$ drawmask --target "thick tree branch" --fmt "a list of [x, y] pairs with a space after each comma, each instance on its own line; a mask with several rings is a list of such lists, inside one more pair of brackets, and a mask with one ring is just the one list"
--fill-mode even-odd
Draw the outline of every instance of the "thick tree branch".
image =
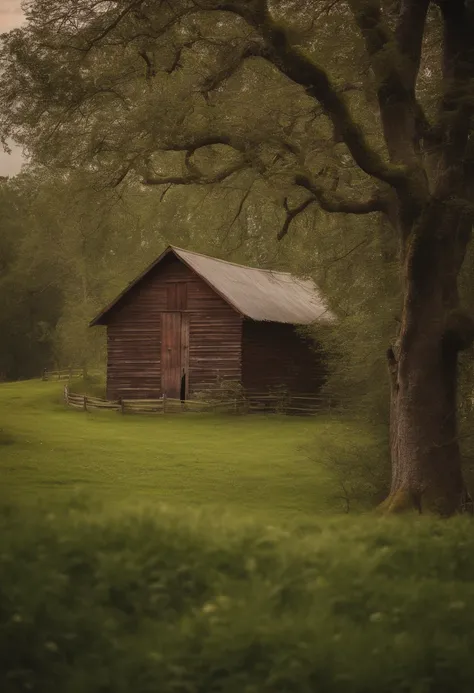
[[193, 151], [186, 152], [185, 162], [185, 166], [187, 170], [185, 174], [156, 176], [152, 175], [145, 175], [142, 179], [142, 184], [150, 186], [163, 185], [190, 185], [194, 184], [199, 185], [215, 184], [223, 181], [230, 176], [242, 170], [247, 167], [248, 161], [244, 158], [239, 161], [234, 163], [219, 171], [209, 174], [202, 172], [192, 161]]
[[474, 120], [474, 16], [468, 10], [463, 0], [452, 0], [448, 3], [444, 0], [439, 0], [443, 21], [443, 94], [440, 105], [438, 128], [442, 134], [443, 146], [436, 196], [441, 199], [453, 195], [468, 197], [468, 191], [463, 189], [467, 183], [464, 166], [469, 156], [469, 150], [472, 140], [472, 124]]
[[408, 180], [408, 172], [405, 166], [389, 164], [369, 145], [361, 128], [355, 121], [343, 97], [331, 82], [325, 70], [315, 64], [296, 46], [290, 42], [286, 33], [272, 18], [267, 0], [257, 0], [246, 2], [221, 2], [209, 4], [195, 0], [195, 4], [205, 9], [211, 9], [229, 12], [241, 17], [255, 29], [265, 41], [266, 49], [262, 55], [294, 82], [304, 87], [309, 95], [318, 101], [342, 138], [359, 167], [369, 175], [389, 184], [394, 187], [406, 187]]
[[298, 174], [294, 179], [295, 184], [308, 190], [318, 202], [320, 206], [324, 211], [336, 213], [346, 213], [358, 215], [362, 215], [377, 212], [388, 212], [389, 203], [389, 199], [387, 195], [382, 194], [379, 190], [375, 190], [372, 196], [365, 200], [351, 199], [345, 198], [335, 192], [330, 191], [320, 185], [307, 174]]
[[369, 214], [375, 212], [387, 212], [388, 208], [388, 198], [380, 193], [380, 191], [375, 191], [373, 196], [369, 199], [364, 201], [347, 199], [333, 191], [327, 189], [317, 183], [307, 174], [299, 174], [295, 176], [294, 183], [300, 187], [304, 188], [311, 193], [311, 197], [307, 198], [294, 208], [290, 209], [287, 197], [284, 202], [284, 208], [286, 212], [286, 217], [283, 225], [277, 236], [277, 240], [282, 240], [287, 234], [293, 220], [307, 209], [312, 204], [317, 203], [321, 209], [328, 212], [337, 213], [346, 213], [360, 215]]
[[[317, 203], [325, 211], [358, 214], [368, 214], [374, 212], [386, 211], [387, 201], [382, 197], [375, 194], [370, 200], [360, 201], [345, 199], [317, 185], [306, 176], [302, 175], [295, 176], [295, 183], [311, 192], [312, 196], [306, 199], [294, 208], [290, 209], [287, 197], [284, 202], [284, 208], [286, 212], [286, 217], [282, 227], [277, 236], [277, 240], [281, 240], [288, 234], [292, 221], [303, 212], [311, 205]], [[357, 244], [347, 255], [367, 241], [365, 238], [361, 243]]]
[[[285, 30], [273, 20], [267, 0], [234, 0], [229, 2], [212, 0], [193, 0], [193, 4], [174, 14], [169, 23], [174, 24], [185, 16], [200, 11], [228, 12], [245, 20], [256, 32], [263, 41], [252, 40], [245, 51], [234, 60], [219, 73], [204, 84], [202, 91], [206, 94], [220, 84], [250, 55], [260, 55], [275, 65], [279, 70], [293, 81], [306, 89], [307, 93], [319, 102], [328, 116], [332, 120], [335, 130], [348, 147], [355, 161], [364, 172], [397, 188], [406, 186], [409, 180], [408, 172], [405, 166], [387, 163], [381, 155], [368, 143], [362, 130], [353, 117], [342, 94], [331, 82], [325, 70], [313, 64], [300, 48], [292, 44]], [[144, 0], [135, 0], [127, 5], [113, 20], [89, 41], [90, 46], [99, 42], [109, 33], [114, 30], [129, 13], [140, 8]], [[150, 66], [142, 54], [149, 72]]]
[[207, 100], [210, 92], [216, 89], [224, 82], [232, 76], [243, 63], [247, 59], [250, 57], [262, 56], [262, 46], [255, 42], [246, 45], [244, 49], [239, 52], [236, 56], [229, 60], [229, 63], [219, 70], [213, 75], [205, 80], [200, 90]]
[[197, 134], [193, 137], [189, 138], [182, 142], [171, 142], [170, 144], [160, 143], [159, 150], [169, 152], [184, 152], [191, 151], [195, 152], [199, 149], [212, 146], [221, 145], [227, 146], [242, 153], [246, 153], [255, 143], [239, 137], [235, 135], [221, 134]]
[[401, 0], [397, 27], [395, 36], [384, 21], [379, 0], [350, 0], [350, 6], [365, 42], [366, 47], [376, 79], [378, 99], [384, 134], [391, 161], [397, 163], [404, 163], [411, 167], [418, 164], [421, 137], [429, 134], [431, 129], [425, 114], [415, 95], [415, 86], [419, 68], [424, 27], [429, 4], [429, 0]]
[[408, 179], [408, 172], [404, 166], [392, 165], [388, 163], [369, 145], [361, 128], [354, 120], [344, 99], [331, 82], [325, 70], [315, 65], [296, 47], [291, 46], [284, 32], [279, 28], [267, 33], [271, 36], [273, 51], [266, 56], [283, 72], [293, 81], [305, 87], [308, 94], [314, 97], [320, 104], [347, 146], [355, 161], [363, 171], [372, 176], [395, 187], [405, 186]]
[[407, 89], [414, 91], [420, 66], [422, 50], [422, 44], [428, 9], [430, 4], [430, 0], [401, 0], [398, 20], [395, 34], [400, 55], [405, 58], [403, 69], [403, 80]]

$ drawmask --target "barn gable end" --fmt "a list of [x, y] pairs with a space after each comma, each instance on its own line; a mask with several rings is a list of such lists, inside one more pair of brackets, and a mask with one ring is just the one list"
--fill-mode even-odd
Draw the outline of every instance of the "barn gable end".
[[107, 313], [107, 395], [111, 400], [120, 397], [134, 399], [158, 398], [163, 395], [162, 380], [162, 314], [180, 313], [188, 323], [189, 335], [189, 350], [187, 358], [188, 379], [186, 385], [187, 394], [215, 383], [217, 372], [222, 378], [240, 380], [241, 368], [241, 316], [219, 296], [192, 270], [173, 254], [169, 254], [126, 293]]

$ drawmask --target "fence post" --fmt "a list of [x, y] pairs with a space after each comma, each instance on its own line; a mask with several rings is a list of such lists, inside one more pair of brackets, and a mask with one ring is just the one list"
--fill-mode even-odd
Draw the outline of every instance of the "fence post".
[[83, 406], [84, 411], [87, 411], [87, 397], [88, 396], [84, 395], [84, 399]]
[[68, 404], [68, 385], [66, 384], [64, 388], [64, 399], [66, 404]]
[[163, 414], [167, 413], [166, 412], [166, 394], [163, 394]]
[[122, 397], [120, 397], [119, 400], [120, 407], [120, 411], [122, 415], [125, 413], [125, 409], [124, 402]]

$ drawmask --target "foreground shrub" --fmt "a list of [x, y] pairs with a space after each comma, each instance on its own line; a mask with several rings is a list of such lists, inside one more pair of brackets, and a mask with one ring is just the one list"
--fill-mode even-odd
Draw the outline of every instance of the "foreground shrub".
[[303, 451], [316, 465], [324, 469], [330, 479], [328, 499], [330, 505], [339, 511], [347, 513], [354, 511], [358, 512], [377, 506], [387, 496], [390, 486], [391, 473], [389, 453], [388, 428], [382, 424], [368, 424], [365, 419], [360, 419], [359, 436], [354, 436], [354, 421], [358, 420], [350, 419], [351, 425], [345, 428], [340, 422], [336, 438], [334, 428], [331, 422], [319, 428], [317, 441], [311, 445], [306, 445]]
[[[329, 505], [337, 511], [348, 513], [372, 509], [382, 502], [388, 495], [391, 481], [391, 468], [388, 426], [382, 423], [372, 423], [362, 416], [357, 417], [351, 416], [344, 425], [344, 418], [339, 418], [337, 431], [334, 427], [334, 420], [319, 427], [317, 440], [303, 447], [302, 452], [327, 473], [330, 480], [328, 498]], [[474, 496], [474, 439], [472, 435], [473, 417], [461, 421], [460, 443], [463, 461], [463, 474], [470, 493]], [[353, 434], [358, 421], [359, 435]]]
[[467, 518], [452, 521], [351, 519], [343, 518], [283, 530], [229, 521], [218, 524], [215, 516], [191, 514], [185, 518], [163, 510], [147, 516], [130, 515], [118, 520], [88, 520], [87, 509], [60, 514], [4, 508], [0, 521], [3, 540], [0, 555], [0, 689], [4, 693], [24, 691], [74, 693], [312, 693], [316, 691], [342, 693], [421, 693], [472, 692], [474, 685], [472, 655], [474, 620], [474, 536], [472, 524]]

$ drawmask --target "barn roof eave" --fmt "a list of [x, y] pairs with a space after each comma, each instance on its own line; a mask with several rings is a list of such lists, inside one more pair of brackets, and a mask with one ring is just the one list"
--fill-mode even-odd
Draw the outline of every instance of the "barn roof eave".
[[[90, 322], [88, 326], [107, 325], [110, 313], [130, 290], [149, 274], [163, 259], [171, 253], [203, 281], [242, 318], [257, 322], [277, 322], [303, 326], [318, 322], [332, 322], [334, 317], [328, 309], [321, 304], [321, 312], [303, 315], [297, 309], [292, 317], [289, 313], [288, 308], [275, 315], [274, 305], [267, 309], [267, 317], [263, 317], [261, 309], [257, 309], [252, 298], [248, 301], [248, 296], [232, 296], [234, 292], [222, 289], [222, 275], [219, 283], [219, 272], [214, 276], [205, 263], [222, 263], [236, 271], [243, 270], [245, 276], [249, 271], [257, 273], [257, 277], [263, 273], [266, 279], [268, 273], [281, 284], [281, 277], [286, 282], [290, 274], [248, 267], [206, 256], [171, 245], [131, 282]], [[307, 297], [307, 290], [302, 294], [305, 301]], [[249, 283], [249, 278], [244, 276], [245, 282]], [[297, 296], [297, 303], [301, 301], [301, 296]], [[242, 302], [247, 303], [247, 307], [242, 307]], [[239, 281], [242, 277], [236, 276]], [[253, 275], [250, 281], [254, 281]]]

